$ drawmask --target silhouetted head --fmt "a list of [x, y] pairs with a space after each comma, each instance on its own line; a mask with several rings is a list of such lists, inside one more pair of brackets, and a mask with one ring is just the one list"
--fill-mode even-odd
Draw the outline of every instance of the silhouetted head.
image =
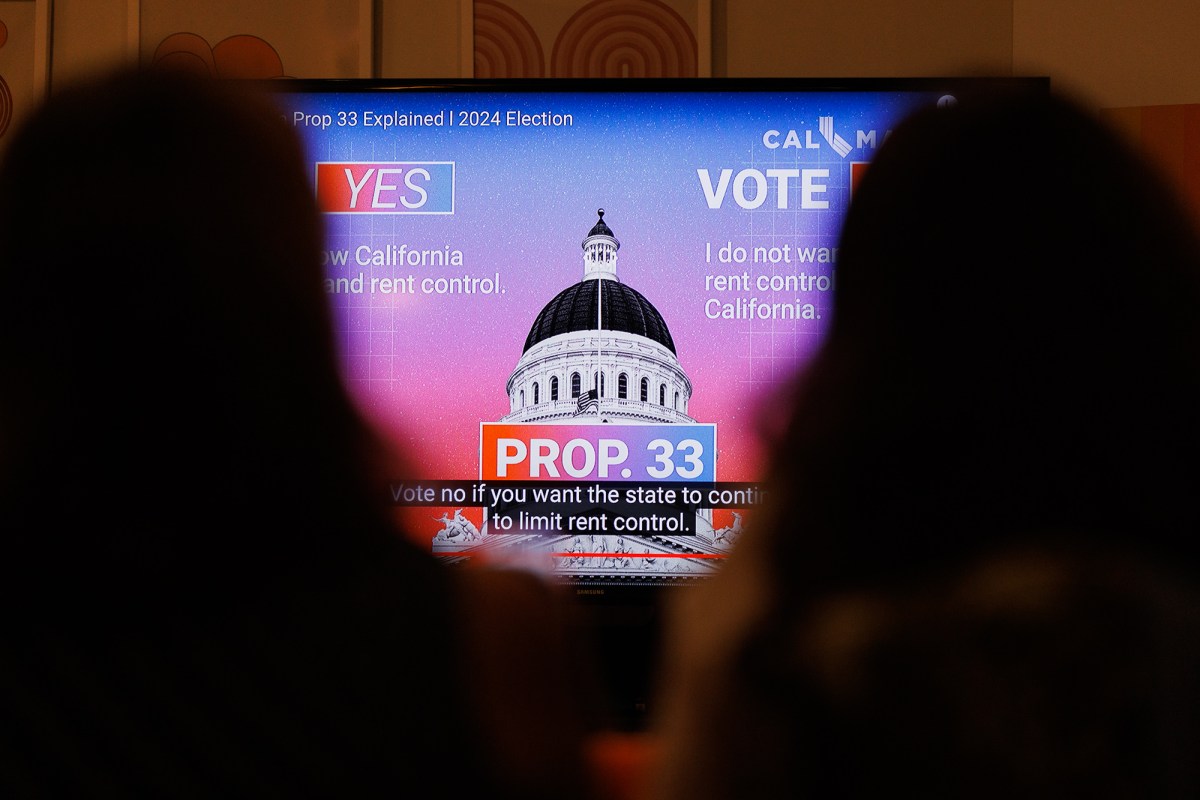
[[795, 530], [778, 541], [781, 571], [802, 564], [834, 582], [905, 570], [956, 558], [1008, 538], [1041, 537], [1048, 531], [1135, 544], [1169, 557], [1188, 551], [1200, 524], [1192, 489], [1200, 478], [1200, 427], [1193, 422], [1200, 395], [1200, 257], [1193, 226], [1158, 174], [1121, 139], [1089, 114], [1054, 95], [1015, 93], [963, 97], [956, 107], [923, 109], [896, 127], [855, 189], [842, 235], [833, 322], [827, 344], [802, 381], [788, 431], [775, 448], [773, 478], [781, 503], [766, 524]]
[[922, 797], [950, 798], [1194, 796], [1200, 777], [1193, 755], [1200, 732], [1194, 701], [1200, 658], [1200, 594], [1196, 585], [1132, 559], [1080, 552], [1023, 550], [995, 553], [951, 575], [898, 589], [861, 590], [832, 595], [816, 606], [791, 647], [804, 664], [791, 678], [786, 705], [800, 734], [790, 742], [796, 793], [818, 796], [873, 797], [919, 787]]
[[0, 176], [0, 367], [5, 387], [1, 410], [4, 533], [13, 569], [119, 583], [147, 578], [172, 584], [209, 570], [213, 581], [252, 582], [255, 572], [338, 551], [335, 524], [353, 528], [371, 515], [364, 485], [375, 445], [341, 387], [319, 258], [323, 231], [296, 137], [272, 107], [249, 88], [172, 72], [124, 72], [57, 92], [12, 139]]

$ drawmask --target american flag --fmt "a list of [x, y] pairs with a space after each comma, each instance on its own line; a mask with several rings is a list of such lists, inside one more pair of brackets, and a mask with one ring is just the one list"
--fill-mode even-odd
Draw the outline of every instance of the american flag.
[[586, 413], [589, 411], [598, 411], [599, 406], [598, 397], [598, 393], [596, 389], [592, 389], [583, 393], [578, 397], [575, 415]]

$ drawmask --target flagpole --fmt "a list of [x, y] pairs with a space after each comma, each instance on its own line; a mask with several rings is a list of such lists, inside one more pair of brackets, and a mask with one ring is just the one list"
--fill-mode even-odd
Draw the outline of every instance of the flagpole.
[[596, 408], [597, 422], [602, 421], [600, 399], [602, 395], [601, 387], [602, 385], [602, 358], [601, 354], [602, 320], [602, 275], [598, 273], [596, 278], [597, 282], [597, 356], [595, 389], [597, 393], [597, 401]]

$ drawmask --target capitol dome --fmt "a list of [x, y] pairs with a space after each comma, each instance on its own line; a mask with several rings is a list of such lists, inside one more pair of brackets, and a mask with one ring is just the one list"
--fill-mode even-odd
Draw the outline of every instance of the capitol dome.
[[[645, 296], [620, 280], [617, 274], [617, 256], [620, 244], [599, 208], [598, 219], [582, 242], [584, 269], [583, 279], [556, 294], [534, 319], [517, 364], [506, 385], [511, 407], [503, 422], [528, 422], [577, 421], [694, 423], [687, 411], [693, 388], [678, 359], [675, 342], [661, 314]], [[579, 396], [595, 389], [597, 402], [585, 416], [580, 416]]]
[[[626, 332], [654, 340], [675, 354], [675, 346], [667, 326], [658, 310], [638, 291], [616, 280], [586, 279], [562, 291], [547, 304], [536, 318], [525, 342], [523, 353], [540, 342], [558, 335], [571, 332], [596, 329], [598, 306], [601, 329]], [[597, 292], [602, 292], [602, 296], [597, 299]]]
[[[536, 316], [506, 387], [510, 410], [498, 421], [509, 424], [586, 426], [607, 423], [631, 426], [691, 425], [697, 421], [688, 414], [693, 387], [678, 358], [675, 342], [662, 315], [646, 297], [619, 279], [617, 272], [619, 242], [599, 209], [598, 219], [582, 242], [584, 277], [556, 294]], [[554, 571], [585, 583], [651, 583], [684, 580], [715, 571], [717, 560], [689, 557], [724, 553], [732, 539], [719, 539], [711, 508], [696, 508], [694, 534], [604, 533], [589, 525], [576, 530], [519, 521], [530, 528], [487, 530], [488, 540], [511, 533], [517, 543], [536, 542], [554, 557]], [[643, 514], [637, 504], [605, 503], [606, 512]], [[546, 513], [536, 502], [527, 509], [539, 521]], [[621, 433], [614, 427], [611, 433], [637, 439], [637, 433]], [[445, 547], [461, 550], [463, 544], [446, 542]], [[599, 506], [587, 512], [593, 520]], [[661, 520], [653, 510], [647, 516]], [[506, 518], [512, 524], [512, 508]]]

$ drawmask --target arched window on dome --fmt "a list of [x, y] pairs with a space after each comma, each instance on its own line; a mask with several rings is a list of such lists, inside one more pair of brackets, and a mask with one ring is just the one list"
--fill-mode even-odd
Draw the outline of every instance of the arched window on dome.
[[666, 390], [665, 384], [660, 384], [659, 401], [659, 405], [665, 406]]
[[640, 401], [644, 403], [649, 402], [649, 382], [647, 377], [643, 377], [640, 382]]
[[559, 400], [559, 380], [557, 376], [552, 376], [550, 382], [550, 401], [553, 402]]
[[628, 375], [623, 372], [618, 375], [617, 394], [618, 398], [623, 400], [628, 398]]
[[536, 407], [540, 402], [540, 384], [535, 382], [533, 385], [533, 403]]
[[571, 400], [579, 397], [581, 393], [581, 378], [579, 373], [577, 372], [571, 374]]
[[[679, 399], [680, 397], [679, 392], [675, 392], [674, 396], [673, 407], [675, 410], [679, 410]], [[536, 403], [536, 388], [535, 386], [535, 405]]]
[[598, 397], [605, 397], [605, 382], [603, 373], [594, 373], [593, 378], [593, 387], [599, 389]]
[[519, 402], [518, 409], [524, 408], [525, 404], [525, 393], [522, 389], [519, 396]]

